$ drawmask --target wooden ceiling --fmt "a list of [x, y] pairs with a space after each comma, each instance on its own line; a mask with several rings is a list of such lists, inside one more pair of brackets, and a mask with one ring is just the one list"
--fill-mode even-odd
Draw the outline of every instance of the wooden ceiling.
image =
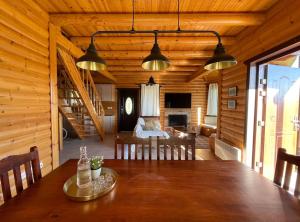
[[[79, 47], [83, 49], [87, 48], [91, 34], [97, 30], [131, 30], [131, 23], [132, 1], [125, 0], [35, 0], [43, 9], [50, 13], [52, 22], [61, 27], [64, 33]], [[180, 18], [181, 29], [207, 29], [214, 30], [220, 33], [225, 47], [235, 44], [237, 35], [248, 26], [256, 26], [262, 24], [266, 18], [264, 13], [279, 0], [180, 0], [180, 7], [181, 14]], [[204, 62], [212, 55], [216, 40], [215, 36], [195, 34], [167, 34], [159, 36], [158, 41], [163, 54], [171, 59], [172, 65], [167, 71], [154, 74], [163, 76], [164, 81], [184, 81], [188, 82], [202, 75]], [[147, 56], [153, 45], [153, 35], [127, 35], [117, 34], [115, 35], [102, 35], [96, 38], [96, 46], [100, 54], [108, 63], [108, 71], [115, 75], [118, 81], [144, 81], [153, 73], [143, 71], [140, 65], [143, 58]], [[135, 0], [135, 7], [136, 15], [135, 30], [156, 30], [177, 29], [177, 0]], [[101, 77], [95, 80], [101, 82]]]

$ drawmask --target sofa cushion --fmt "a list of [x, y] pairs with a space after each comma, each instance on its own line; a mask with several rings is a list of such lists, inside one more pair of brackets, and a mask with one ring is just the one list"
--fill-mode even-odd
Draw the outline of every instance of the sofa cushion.
[[145, 122], [145, 126], [142, 128], [147, 131], [152, 130], [154, 130], [154, 126], [155, 128], [154, 123], [152, 120], [146, 120]]
[[148, 131], [151, 130], [161, 130], [161, 128], [159, 120], [153, 119], [145, 119], [145, 126], [141, 126], [144, 128], [142, 129]]

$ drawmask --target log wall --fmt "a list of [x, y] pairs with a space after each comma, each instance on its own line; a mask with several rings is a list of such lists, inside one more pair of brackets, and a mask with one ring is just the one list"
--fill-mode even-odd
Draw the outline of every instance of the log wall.
[[40, 158], [43, 164], [42, 171], [43, 176], [52, 170], [51, 132], [50, 103], [49, 57], [49, 36], [48, 25], [49, 21], [48, 14], [31, 0], [0, 0], [0, 105], [0, 159], [10, 155], [19, 154], [29, 152], [30, 146], [38, 146]]
[[[236, 44], [230, 47], [227, 47], [228, 51], [238, 59], [238, 64], [236, 67], [223, 71], [222, 76], [221, 113], [220, 128], [220, 138], [240, 148], [244, 148], [245, 138], [246, 100], [246, 95], [247, 67], [244, 63], [245, 61], [290, 39], [299, 35], [300, 25], [300, 12], [299, 14], [300, 1], [288, 0], [281, 0], [268, 11], [266, 21], [261, 26], [248, 28], [238, 36]], [[238, 86], [237, 106], [236, 110], [227, 110], [228, 88], [232, 86]]]
[[[164, 122], [165, 110], [164, 106], [165, 100], [164, 102], [165, 93], [169, 92], [178, 93], [192, 93], [191, 124], [193, 126], [197, 126], [198, 122], [198, 118], [197, 109], [201, 107], [201, 123], [203, 123], [204, 115], [206, 115], [207, 91], [207, 87], [206, 83], [203, 78], [199, 78], [195, 80], [190, 83], [186, 83], [185, 76], [181, 77], [177, 77], [169, 78], [171, 77], [165, 79], [161, 77], [157, 76], [154, 80], [162, 86], [160, 89], [160, 117], [161, 115], [160, 121], [162, 126], [164, 126]], [[149, 77], [136, 77], [135, 80], [129, 78], [127, 79], [118, 79], [117, 84], [117, 88], [127, 88], [138, 87], [137, 85], [142, 83], [146, 83]]]

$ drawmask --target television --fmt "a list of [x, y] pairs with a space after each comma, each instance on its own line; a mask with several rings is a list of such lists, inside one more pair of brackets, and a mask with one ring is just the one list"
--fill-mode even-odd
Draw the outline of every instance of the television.
[[165, 93], [165, 108], [191, 108], [191, 93]]

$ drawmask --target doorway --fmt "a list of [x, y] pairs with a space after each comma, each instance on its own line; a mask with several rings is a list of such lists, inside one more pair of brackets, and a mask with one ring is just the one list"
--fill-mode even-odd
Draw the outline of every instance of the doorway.
[[139, 109], [140, 105], [139, 98], [139, 89], [118, 89], [118, 131], [133, 131], [138, 119], [139, 115]]
[[[300, 155], [300, 124], [299, 120], [300, 114], [300, 51], [296, 51], [257, 63], [255, 71], [256, 75], [254, 119], [253, 138], [253, 145], [254, 149], [252, 154], [253, 168], [269, 179], [273, 180], [275, 169], [278, 148], [285, 148], [289, 154]], [[248, 102], [250, 97], [248, 93]]]

